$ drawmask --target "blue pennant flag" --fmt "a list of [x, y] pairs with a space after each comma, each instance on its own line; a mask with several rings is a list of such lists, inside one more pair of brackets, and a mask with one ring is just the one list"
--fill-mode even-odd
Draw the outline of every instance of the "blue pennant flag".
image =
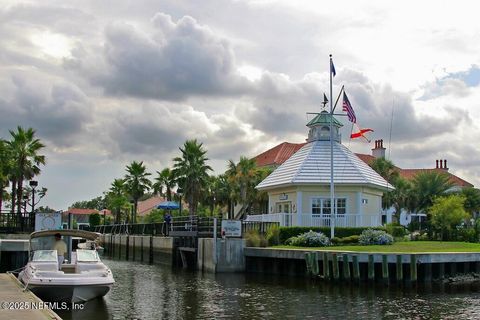
[[336, 76], [336, 72], [333, 62], [332, 58], [330, 61], [330, 71], [333, 75], [334, 78]]

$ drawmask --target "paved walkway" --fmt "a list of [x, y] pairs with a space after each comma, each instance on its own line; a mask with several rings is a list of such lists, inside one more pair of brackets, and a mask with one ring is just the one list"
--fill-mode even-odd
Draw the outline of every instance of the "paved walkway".
[[29, 291], [24, 292], [21, 284], [12, 274], [0, 274], [0, 319], [17, 320], [49, 319], [62, 320], [55, 312], [48, 310], [48, 309], [39, 298]]

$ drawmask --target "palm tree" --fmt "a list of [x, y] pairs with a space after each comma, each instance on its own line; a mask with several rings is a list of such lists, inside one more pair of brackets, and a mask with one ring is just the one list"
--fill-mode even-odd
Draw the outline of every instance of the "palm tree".
[[12, 211], [16, 203], [17, 207], [17, 211], [20, 216], [21, 211], [23, 188], [23, 181], [31, 179], [40, 173], [40, 165], [45, 164], [45, 156], [37, 154], [45, 146], [39, 139], [35, 138], [35, 131], [31, 128], [25, 129], [19, 126], [16, 132], [11, 130], [9, 131], [13, 139], [7, 142], [12, 154], [13, 164], [11, 180], [12, 182]]
[[121, 219], [121, 210], [128, 204], [128, 200], [126, 196], [126, 190], [125, 181], [122, 179], [115, 179], [111, 184], [110, 188], [106, 195], [107, 206], [111, 211], [115, 213], [114, 223], [116, 224], [120, 223]]
[[126, 189], [134, 205], [134, 209], [132, 217], [132, 223], [136, 223], [136, 217], [138, 202], [141, 197], [149, 190], [152, 184], [150, 180], [147, 177], [152, 174], [146, 172], [146, 168], [143, 164], [143, 161], [139, 162], [133, 161], [130, 165], [126, 167], [127, 173], [124, 180], [125, 180]]
[[8, 194], [4, 189], [9, 186], [9, 177], [11, 169], [11, 165], [12, 159], [10, 150], [6, 141], [1, 139], [0, 140], [0, 212], [1, 212], [4, 200]]
[[267, 193], [259, 192], [255, 187], [271, 172], [267, 169], [261, 168], [257, 168], [255, 159], [249, 159], [243, 156], [242, 156], [236, 165], [232, 160], [229, 160], [228, 167], [226, 174], [228, 176], [228, 180], [232, 185], [232, 198], [242, 204], [242, 213], [249, 212], [250, 208], [256, 203], [261, 204], [265, 199]]
[[452, 183], [449, 179], [448, 175], [442, 172], [430, 171], [425, 171], [417, 174], [414, 178], [412, 182], [412, 201], [415, 202], [411, 205], [418, 210], [427, 210], [433, 203], [435, 197], [443, 194], [452, 187]]
[[395, 180], [399, 178], [399, 172], [395, 165], [394, 166], [393, 162], [382, 157], [378, 158], [377, 158], [370, 163], [370, 167], [374, 170], [387, 181], [392, 184], [394, 184]]
[[382, 206], [384, 209], [393, 206], [395, 209], [395, 216], [398, 222], [400, 220], [400, 215], [402, 209], [406, 208], [413, 211], [412, 206], [412, 184], [407, 180], [403, 178], [399, 177], [393, 183], [395, 189], [386, 193], [382, 200]]
[[[158, 194], [162, 196], [162, 197], [166, 197], [167, 201], [172, 201], [172, 191], [174, 187], [175, 189], [176, 184], [176, 180], [172, 170], [165, 168], [161, 172], [157, 171], [158, 176], [155, 178], [155, 182], [153, 185], [153, 190], [154, 194]], [[165, 187], [165, 192], [163, 191]]]
[[212, 171], [212, 168], [208, 165], [206, 163], [208, 159], [206, 156], [207, 151], [203, 149], [203, 143], [198, 143], [196, 139], [192, 140], [187, 140], [182, 147], [179, 148], [183, 156], [174, 158], [174, 166], [173, 173], [177, 178], [178, 184], [183, 190], [189, 206], [189, 213], [192, 217], [196, 213], [199, 200], [201, 199], [201, 194], [208, 182], [208, 171]]

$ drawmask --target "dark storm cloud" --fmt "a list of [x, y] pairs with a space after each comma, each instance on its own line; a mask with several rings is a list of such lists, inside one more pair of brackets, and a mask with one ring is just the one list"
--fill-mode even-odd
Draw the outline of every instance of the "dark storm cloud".
[[58, 146], [68, 146], [75, 145], [74, 138], [83, 131], [85, 124], [91, 120], [91, 105], [83, 93], [73, 85], [31, 70], [27, 72], [16, 70], [11, 74], [7, 71], [0, 80], [2, 84], [0, 90], [2, 98], [0, 102], [0, 125], [3, 137], [7, 134], [7, 129], [14, 129], [17, 125], [35, 128], [39, 136]]
[[115, 95], [128, 95], [144, 98], [152, 98], [166, 100], [179, 100], [196, 95], [230, 95], [244, 92], [248, 85], [248, 81], [235, 74], [236, 70], [233, 51], [228, 41], [216, 36], [207, 28], [197, 23], [193, 18], [186, 16], [176, 22], [172, 21], [170, 16], [159, 13], [152, 20], [154, 31], [150, 33], [139, 30], [131, 25], [123, 23], [110, 24], [107, 28], [105, 34], [105, 46], [104, 51], [106, 66], [105, 72], [96, 76], [94, 82], [104, 87], [107, 93]]

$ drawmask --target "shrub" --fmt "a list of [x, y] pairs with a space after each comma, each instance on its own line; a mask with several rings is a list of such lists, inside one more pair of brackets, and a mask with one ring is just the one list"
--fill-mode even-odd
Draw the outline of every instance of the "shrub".
[[331, 245], [330, 239], [321, 232], [316, 232], [311, 230], [298, 236], [289, 238], [286, 242], [286, 244], [294, 246], [311, 247], [320, 247], [327, 246]]
[[353, 235], [351, 236], [342, 238], [336, 237], [335, 237], [332, 239], [331, 240], [332, 243], [336, 245], [353, 244], [358, 243], [359, 237], [359, 235]]
[[404, 237], [406, 234], [407, 236], [407, 230], [404, 226], [397, 224], [387, 224], [385, 227], [387, 233], [388, 233], [394, 237]]
[[245, 233], [245, 238], [247, 247], [265, 247], [267, 246], [267, 242], [265, 238], [266, 237], [261, 236], [257, 230], [250, 230]]
[[[288, 238], [294, 237], [311, 230], [316, 232], [320, 232], [324, 234], [330, 234], [330, 227], [280, 227], [280, 242], [284, 244]], [[335, 236], [341, 238], [348, 237], [354, 235], [359, 235], [365, 230], [369, 228], [363, 227], [335, 227]], [[376, 227], [372, 229], [379, 230], [386, 230], [382, 227]]]
[[359, 243], [363, 245], [389, 245], [393, 243], [394, 241], [393, 237], [389, 234], [384, 231], [371, 229], [368, 229], [363, 231], [361, 235], [359, 237]]
[[269, 246], [279, 245], [280, 243], [280, 227], [277, 225], [273, 225], [267, 230], [266, 235], [266, 239]]
[[429, 212], [431, 216], [431, 223], [434, 230], [437, 234], [439, 234], [442, 240], [451, 240], [454, 229], [461, 224], [463, 220], [469, 218], [469, 214], [464, 209], [465, 197], [457, 195], [450, 195], [445, 197], [439, 197], [434, 199], [433, 204], [429, 209]]

